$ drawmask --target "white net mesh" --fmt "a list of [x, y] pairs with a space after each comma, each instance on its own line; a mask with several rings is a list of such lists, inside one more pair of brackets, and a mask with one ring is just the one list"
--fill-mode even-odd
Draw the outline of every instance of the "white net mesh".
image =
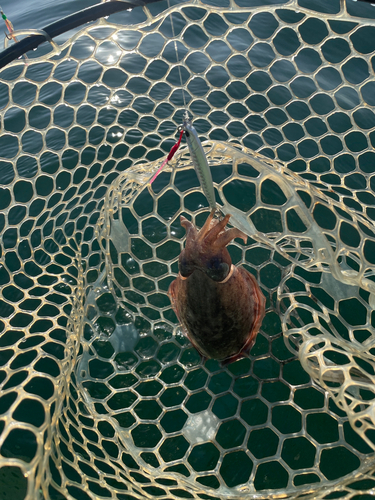
[[[1, 314], [0, 361], [0, 498], [98, 499], [187, 498], [203, 499], [244, 498], [370, 498], [375, 490], [372, 473], [375, 442], [374, 278], [375, 248], [374, 146], [375, 142], [374, 21], [357, 19], [345, 12], [315, 13], [295, 4], [249, 6], [240, 1], [220, 6], [186, 2], [165, 10], [159, 4], [85, 28], [60, 56], [14, 63], [0, 72], [0, 101], [3, 132], [0, 138]], [[181, 332], [166, 292], [178, 273], [178, 259], [186, 234], [178, 219], [182, 213], [200, 227], [210, 211], [185, 147], [151, 185], [147, 183], [171, 147], [184, 110], [184, 99], [205, 146], [219, 203], [232, 215], [230, 223], [250, 236], [246, 245], [235, 240], [228, 248], [233, 262], [254, 273], [266, 298], [266, 315], [250, 356], [222, 368], [214, 359], [204, 362]]]

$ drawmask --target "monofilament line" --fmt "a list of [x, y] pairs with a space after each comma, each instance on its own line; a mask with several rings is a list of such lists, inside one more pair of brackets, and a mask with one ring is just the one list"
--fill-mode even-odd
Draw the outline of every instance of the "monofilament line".
[[[171, 23], [172, 33], [174, 41], [174, 45], [176, 58], [177, 66], [179, 74], [181, 88], [182, 92], [184, 107], [186, 110], [186, 105], [185, 94], [183, 86], [181, 68], [180, 68], [178, 55], [177, 44], [175, 36], [175, 32], [174, 28], [172, 12], [170, 15], [171, 19]], [[167, 0], [168, 5], [168, 9], [170, 9], [170, 0]]]

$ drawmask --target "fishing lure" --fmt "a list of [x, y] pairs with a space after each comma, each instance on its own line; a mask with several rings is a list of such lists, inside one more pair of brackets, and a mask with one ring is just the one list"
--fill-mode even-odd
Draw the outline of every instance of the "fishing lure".
[[153, 184], [152, 183], [159, 174], [160, 172], [164, 167], [173, 157], [180, 145], [183, 134], [183, 130], [180, 130], [180, 135], [178, 140], [171, 149], [167, 157], [163, 162], [157, 171], [151, 179], [149, 184]]
[[179, 128], [180, 135], [178, 140], [171, 149], [170, 152], [150, 181], [150, 185], [153, 182], [163, 168], [173, 157], [180, 145], [183, 133], [185, 135], [191, 159], [199, 180], [204, 193], [208, 201], [210, 208], [216, 211], [217, 207], [212, 177], [206, 156], [197, 132], [189, 118], [189, 113], [185, 111], [183, 123]]
[[182, 129], [185, 133], [186, 138], [190, 155], [200, 183], [211, 209], [217, 210], [214, 188], [211, 174], [206, 156], [196, 130], [190, 121], [188, 112], [185, 111]]
[[[16, 37], [16, 36], [13, 35], [14, 29], [13, 25], [10, 20], [6, 17], [1, 7], [0, 8], [0, 12], [1, 16], [4, 21], [9, 33], [9, 37], [13, 39], [13, 40], [17, 42], [18, 41]], [[8, 34], [5, 35], [8, 37]]]
[[[14, 34], [14, 29], [13, 25], [9, 19], [6, 16], [3, 11], [1, 7], [0, 8], [0, 14], [5, 23], [6, 26], [8, 30], [8, 35], [6, 32], [5, 35], [8, 39], [13, 39], [14, 42], [18, 42], [18, 40], [16, 36]], [[25, 61], [27, 65], [28, 58], [25, 53], [23, 56], [25, 60]]]

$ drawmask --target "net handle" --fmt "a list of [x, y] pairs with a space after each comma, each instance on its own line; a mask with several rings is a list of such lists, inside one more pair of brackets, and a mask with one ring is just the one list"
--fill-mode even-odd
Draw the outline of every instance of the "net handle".
[[[113, 1], [98, 4], [88, 8], [79, 11], [73, 14], [63, 18], [49, 25], [42, 29], [52, 40], [55, 37], [89, 22], [94, 21], [102, 17], [106, 17], [112, 14], [126, 10], [131, 10], [136, 7], [140, 6], [144, 6], [149, 3], [153, 3], [161, 0], [133, 0], [130, 2], [126, 1], [112, 0]], [[4, 67], [11, 62], [21, 57], [27, 52], [36, 48], [41, 44], [46, 41], [46, 36], [39, 34], [29, 36], [0, 52], [0, 69]]]

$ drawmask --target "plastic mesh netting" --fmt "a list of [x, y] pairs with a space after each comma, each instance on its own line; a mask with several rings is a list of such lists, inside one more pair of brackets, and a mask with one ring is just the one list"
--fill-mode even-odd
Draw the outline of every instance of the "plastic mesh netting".
[[[85, 27], [60, 55], [14, 62], [0, 72], [1, 135], [0, 140], [1, 227], [0, 306], [0, 497], [13, 499], [95, 499], [192, 498], [197, 499], [290, 498], [369, 498], [375, 491], [373, 468], [375, 441], [375, 315], [375, 226], [375, 89], [374, 72], [375, 22], [350, 16], [341, 2], [341, 12], [321, 13], [310, 11], [295, 2], [247, 7], [240, 1], [217, 6], [195, 2], [166, 7], [158, 4]], [[148, 182], [173, 144], [186, 104], [209, 158], [217, 200], [223, 212], [233, 214], [229, 222], [249, 235], [247, 244], [235, 240], [228, 248], [234, 264], [241, 265], [255, 275], [266, 298], [266, 315], [250, 356], [222, 368], [215, 360], [203, 361], [181, 331], [166, 292], [178, 273], [178, 257], [184, 246], [185, 232], [178, 221], [181, 213], [201, 228], [210, 211], [185, 147], [150, 186]]]

